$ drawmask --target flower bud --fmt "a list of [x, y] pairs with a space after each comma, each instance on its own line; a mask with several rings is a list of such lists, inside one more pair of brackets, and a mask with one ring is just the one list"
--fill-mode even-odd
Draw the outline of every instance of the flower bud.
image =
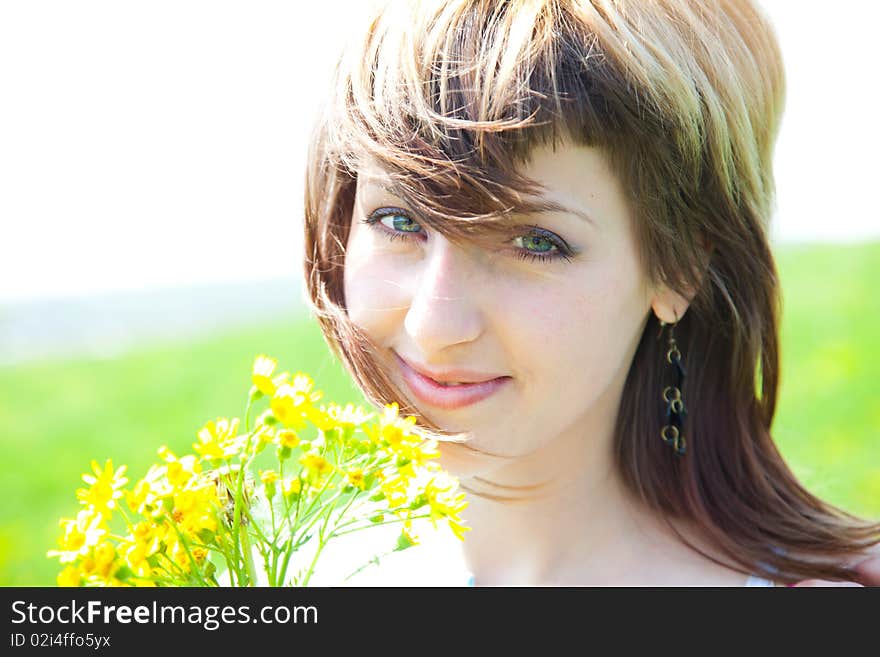
[[292, 477], [282, 480], [282, 492], [285, 497], [289, 499], [293, 499], [300, 494], [302, 486], [301, 481], [298, 477]]

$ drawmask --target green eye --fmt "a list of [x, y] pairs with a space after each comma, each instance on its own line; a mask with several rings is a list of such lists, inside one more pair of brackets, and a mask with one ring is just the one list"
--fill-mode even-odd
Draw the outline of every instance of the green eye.
[[[517, 247], [513, 252], [514, 257], [524, 260], [547, 262], [559, 259], [571, 261], [573, 253], [566, 243], [553, 233], [537, 227], [532, 226], [530, 232], [514, 238], [511, 242]], [[384, 207], [376, 210], [360, 221], [383, 234], [390, 241], [402, 240], [407, 241], [415, 235], [426, 232], [421, 225], [412, 219], [406, 211], [393, 207]]]
[[514, 238], [512, 242], [517, 248], [513, 255], [523, 260], [546, 262], [561, 259], [571, 261], [573, 253], [564, 241], [553, 233], [537, 227], [532, 227], [531, 232]]
[[380, 217], [378, 221], [391, 230], [402, 232], [421, 232], [421, 226], [406, 215], [395, 213], [389, 213]]
[[527, 235], [515, 238], [514, 242], [519, 242], [517, 245], [527, 250], [539, 253], [546, 253], [557, 247], [549, 238], [538, 235]]

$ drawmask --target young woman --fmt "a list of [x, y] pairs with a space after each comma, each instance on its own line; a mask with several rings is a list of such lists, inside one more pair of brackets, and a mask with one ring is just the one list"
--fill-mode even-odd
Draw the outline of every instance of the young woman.
[[441, 443], [444, 464], [470, 493], [463, 556], [476, 584], [655, 585], [744, 585], [859, 579], [880, 536], [880, 524], [856, 518], [807, 492], [783, 461], [770, 435], [778, 390], [778, 280], [767, 236], [773, 196], [772, 151], [783, 106], [783, 69], [776, 39], [765, 17], [749, 0], [513, 0], [439, 0], [430, 2], [391, 2], [379, 8], [337, 66], [334, 90], [313, 134], [306, 180], [305, 269], [310, 302], [328, 341], [373, 404], [396, 401]]

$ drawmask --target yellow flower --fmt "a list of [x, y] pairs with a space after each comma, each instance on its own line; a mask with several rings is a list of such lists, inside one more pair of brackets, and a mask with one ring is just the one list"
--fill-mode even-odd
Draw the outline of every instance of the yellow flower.
[[136, 513], [149, 516], [161, 514], [161, 499], [171, 495], [173, 490], [167, 481], [162, 480], [163, 468], [155, 464], [150, 467], [147, 475], [136, 483], [132, 491], [126, 493], [126, 498], [129, 508]]
[[96, 546], [94, 553], [94, 571], [101, 579], [108, 580], [116, 569], [114, 568], [116, 556], [116, 551], [114, 546], [110, 541], [105, 541]]
[[[399, 550], [419, 541], [413, 530], [413, 515], [430, 516], [431, 521], [443, 520], [460, 539], [467, 530], [459, 515], [466, 505], [455, 478], [442, 476], [439, 464], [429, 462], [439, 457], [436, 442], [425, 440], [416, 427], [416, 417], [401, 417], [398, 404], [387, 404], [375, 423], [366, 425], [376, 414], [350, 403], [316, 406], [323, 394], [306, 373], [277, 373], [277, 360], [261, 353], [253, 362], [248, 410], [258, 417], [253, 432], [239, 435], [240, 420], [221, 417], [207, 423], [198, 431], [193, 453], [179, 458], [166, 445], [158, 449], [160, 460], [127, 492], [124, 466], [114, 470], [111, 459], [102, 466], [92, 460], [90, 473], [82, 476], [89, 488], [77, 489], [77, 498], [84, 506], [74, 519], [62, 519], [57, 549], [49, 550], [46, 556], [59, 557], [62, 569], [55, 578], [60, 586], [152, 586], [170, 584], [192, 585], [195, 579], [187, 574], [196, 566], [204, 566], [206, 577], [212, 577], [217, 565], [210, 562], [212, 551], [228, 554], [233, 539], [227, 528], [234, 522], [234, 498], [243, 480], [242, 501], [246, 513], [239, 526], [266, 521], [262, 513], [249, 514], [255, 500], [275, 508], [271, 500], [283, 492], [286, 507], [301, 495], [310, 497], [302, 513], [311, 514], [314, 506], [319, 519], [335, 502], [346, 489], [353, 495], [365, 490], [376, 508], [368, 508], [364, 516], [377, 523], [393, 517], [403, 522]], [[252, 460], [270, 443], [276, 444], [279, 463], [292, 461], [292, 449], [300, 459], [291, 468], [295, 476], [283, 477], [280, 471], [250, 469], [260, 459]], [[122, 497], [137, 516], [126, 516], [121, 536], [107, 526]], [[244, 537], [265, 538], [260, 526], [245, 528]], [[257, 410], [252, 405], [265, 395], [268, 401]], [[302, 431], [316, 427], [317, 435]], [[326, 494], [331, 485], [336, 491]]]
[[128, 541], [124, 542], [121, 546], [123, 557], [125, 563], [137, 577], [146, 578], [152, 576], [152, 569], [147, 559], [156, 551], [151, 551], [149, 546], [144, 542], [137, 540], [132, 542]]
[[364, 431], [374, 443], [391, 451], [407, 461], [411, 461], [420, 467], [424, 466], [432, 459], [438, 459], [440, 455], [436, 441], [425, 439], [415, 428], [416, 418], [410, 415], [404, 419], [399, 416], [399, 408], [396, 402], [385, 406], [382, 416], [379, 420], [379, 424], [365, 427]]
[[280, 387], [270, 402], [270, 407], [274, 415], [280, 422], [289, 427], [294, 427], [301, 430], [307, 426], [305, 415], [305, 397], [302, 395], [297, 395], [290, 392], [291, 387], [286, 385]]
[[181, 490], [174, 495], [174, 507], [172, 513], [172, 518], [179, 529], [193, 535], [197, 535], [201, 530], [206, 529], [212, 532], [217, 530], [216, 511], [219, 507], [216, 489], [213, 485], [203, 485], [197, 487]]
[[138, 586], [156, 586], [155, 582], [149, 580], [153, 575], [153, 569], [147, 559], [161, 550], [163, 538], [168, 530], [162, 525], [156, 525], [146, 522], [139, 522], [132, 529], [132, 533], [119, 543], [118, 552], [124, 564], [130, 569], [134, 576], [128, 579], [128, 583]]
[[343, 408], [332, 402], [329, 406], [328, 412], [337, 423], [345, 425], [358, 426], [373, 418], [375, 413], [367, 411], [360, 406], [355, 407], [350, 402]]
[[219, 418], [215, 421], [209, 421], [198, 433], [198, 442], [193, 444], [193, 449], [204, 458], [211, 460], [228, 459], [239, 453], [244, 442], [236, 437], [239, 421], [237, 417], [230, 421], [226, 418]]
[[294, 375], [290, 385], [295, 391], [307, 395], [309, 403], [313, 403], [320, 400], [323, 394], [320, 390], [313, 390], [314, 386], [314, 382], [308, 374], [298, 372]]
[[464, 541], [464, 532], [468, 531], [472, 528], [462, 525], [460, 519], [449, 515], [446, 519], [448, 525], [452, 531], [455, 536], [460, 540]]
[[292, 477], [286, 478], [282, 481], [282, 493], [286, 498], [290, 498], [299, 494], [301, 491], [302, 486], [299, 477]]
[[166, 541], [166, 548], [163, 555], [169, 558], [178, 566], [186, 572], [190, 572], [191, 568], [191, 563], [185, 547], [176, 532], [170, 529]]
[[301, 456], [299, 460], [300, 464], [303, 465], [310, 474], [321, 475], [334, 471], [334, 466], [319, 454], [312, 452]]
[[467, 506], [464, 493], [458, 492], [458, 482], [456, 478], [444, 472], [439, 472], [426, 484], [424, 492], [430, 507], [430, 519], [436, 528], [436, 519], [445, 518], [453, 532], [459, 539], [463, 540], [463, 534], [470, 529], [461, 524], [460, 514]]
[[276, 483], [280, 477], [279, 473], [273, 470], [261, 470], [259, 473], [260, 478], [264, 485], [266, 495], [267, 499], [272, 499], [276, 493]]
[[390, 508], [395, 508], [401, 506], [407, 503], [409, 498], [408, 492], [409, 486], [409, 482], [407, 478], [394, 475], [396, 476], [382, 478], [380, 489], [388, 502]]
[[271, 470], [260, 470], [259, 474], [261, 481], [265, 484], [273, 484], [278, 481], [279, 475], [277, 471]]
[[59, 523], [63, 529], [63, 533], [57, 542], [61, 550], [50, 550], [46, 553], [48, 557], [59, 557], [60, 563], [70, 563], [81, 557], [88, 555], [91, 550], [107, 532], [103, 515], [94, 508], [80, 510], [75, 519], [61, 519]]
[[82, 574], [87, 579], [91, 577], [95, 570], [95, 561], [91, 553], [82, 558], [79, 563], [79, 567]]
[[415, 416], [408, 416], [405, 420], [399, 417], [399, 405], [395, 402], [385, 406], [381, 420], [378, 435], [378, 439], [386, 441], [392, 448], [396, 447], [404, 440], [411, 435], [412, 429], [416, 422]]
[[288, 429], [284, 429], [276, 433], [275, 440], [280, 447], [285, 447], [291, 449], [295, 448], [299, 445], [300, 441], [299, 435], [294, 430]]
[[292, 383], [279, 385], [270, 402], [270, 407], [276, 419], [288, 427], [301, 430], [305, 428], [307, 419], [315, 415], [316, 411], [312, 404], [320, 399], [323, 394], [321, 391], [313, 391], [313, 381], [307, 374], [297, 373], [294, 377]]
[[402, 444], [398, 451], [403, 457], [411, 461], [418, 466], [424, 466], [432, 459], [439, 459], [440, 455], [436, 440], [421, 440], [418, 442], [407, 442]]
[[412, 462], [409, 462], [404, 465], [398, 468], [398, 476], [407, 481], [415, 479], [417, 476], [414, 466]]
[[136, 586], [142, 587], [146, 586], [153, 587], [157, 584], [149, 578], [154, 577], [154, 571], [147, 559], [152, 554], [144, 543], [136, 542], [131, 543], [127, 542], [121, 545], [124, 562], [132, 572], [133, 576], [128, 578], [127, 582]]
[[107, 517], [109, 517], [116, 506], [116, 500], [123, 496], [124, 492], [120, 490], [129, 480], [123, 476], [126, 470], [126, 465], [121, 466], [114, 471], [111, 459], [107, 459], [103, 470], [94, 459], [91, 464], [94, 475], [86, 474], [82, 475], [82, 480], [91, 486], [87, 489], [81, 488], [76, 491], [77, 498], [84, 504], [92, 507]]
[[76, 567], [68, 564], [59, 574], [56, 579], [58, 587], [76, 587], [80, 586], [81, 580], [82, 578], [80, 570]]
[[365, 481], [363, 472], [361, 468], [355, 468], [346, 472], [347, 481], [352, 485], [363, 490], [365, 489]]
[[252, 381], [254, 386], [263, 394], [269, 396], [274, 395], [276, 387], [271, 377], [277, 366], [277, 361], [273, 358], [263, 355], [258, 355], [254, 362], [252, 370]]
[[201, 466], [194, 455], [187, 455], [179, 459], [165, 446], [161, 446], [158, 451], [159, 456], [167, 463], [167, 467], [166, 474], [168, 482], [175, 488], [183, 488], [190, 479], [201, 471]]
[[323, 405], [319, 408], [315, 408], [313, 405], [309, 404], [304, 406], [302, 413], [304, 417], [323, 432], [327, 432], [336, 428], [337, 424], [327, 411]]
[[[327, 428], [335, 426], [340, 427], [349, 431], [361, 425], [372, 418], [376, 413], [366, 411], [360, 406], [355, 407], [352, 403], [348, 403], [344, 408], [334, 402], [330, 402], [326, 407], [322, 406], [321, 411], [326, 415], [326, 420]], [[325, 429], [325, 427], [318, 425], [320, 428]]]
[[163, 526], [144, 521], [134, 525], [128, 539], [144, 546], [144, 556], [149, 556], [159, 550], [161, 546], [161, 542], [165, 534]]

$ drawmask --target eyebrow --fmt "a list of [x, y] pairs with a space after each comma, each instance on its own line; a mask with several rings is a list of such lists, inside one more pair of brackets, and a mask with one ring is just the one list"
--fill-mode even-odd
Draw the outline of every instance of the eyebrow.
[[541, 213], [546, 212], [558, 212], [570, 214], [582, 219], [591, 225], [595, 226], [596, 222], [590, 214], [578, 208], [573, 207], [551, 200], [540, 200], [537, 212]]
[[[537, 209], [533, 212], [538, 213], [563, 213], [573, 215], [583, 220], [592, 226], [596, 226], [596, 221], [590, 214], [580, 209], [549, 199], [542, 199], [537, 202]], [[387, 193], [393, 196], [399, 197], [395, 190], [390, 187], [387, 183], [378, 178], [373, 177], [368, 179], [370, 183], [376, 185]]]

